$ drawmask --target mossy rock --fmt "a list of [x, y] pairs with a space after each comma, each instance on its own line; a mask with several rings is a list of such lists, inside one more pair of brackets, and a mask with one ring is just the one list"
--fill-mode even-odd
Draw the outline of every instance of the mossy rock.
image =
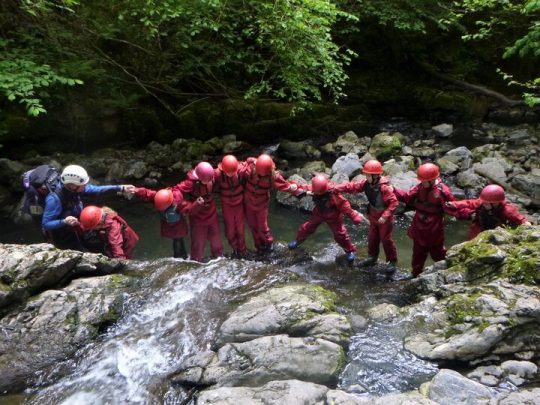
[[376, 157], [378, 160], [382, 161], [386, 160], [391, 157], [400, 153], [402, 146], [402, 142], [404, 138], [402, 134], [398, 132], [383, 132], [374, 136], [369, 149], [369, 153]]

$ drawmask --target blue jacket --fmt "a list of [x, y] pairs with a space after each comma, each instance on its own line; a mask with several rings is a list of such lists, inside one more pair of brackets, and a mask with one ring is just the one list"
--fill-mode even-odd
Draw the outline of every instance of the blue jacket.
[[58, 229], [66, 226], [64, 219], [68, 216], [74, 216], [78, 218], [83, 208], [83, 204], [79, 195], [98, 194], [108, 191], [121, 191], [122, 186], [118, 185], [109, 185], [99, 186], [90, 184], [86, 184], [83, 193], [75, 193], [69, 192], [64, 186], [58, 187], [59, 192], [50, 192], [45, 199], [45, 204], [42, 222], [42, 228], [47, 231]]

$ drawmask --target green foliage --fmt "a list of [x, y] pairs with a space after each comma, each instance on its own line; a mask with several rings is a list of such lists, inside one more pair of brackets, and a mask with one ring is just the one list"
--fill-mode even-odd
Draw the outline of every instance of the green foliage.
[[42, 99], [48, 96], [44, 89], [57, 84], [61, 84], [71, 86], [78, 84], [84, 84], [81, 80], [69, 78], [61, 75], [47, 64], [39, 64], [33, 60], [34, 55], [21, 49], [11, 48], [12, 41], [0, 39], [0, 93], [10, 101], [17, 101], [25, 105], [28, 114], [35, 117], [46, 111], [42, 104]]

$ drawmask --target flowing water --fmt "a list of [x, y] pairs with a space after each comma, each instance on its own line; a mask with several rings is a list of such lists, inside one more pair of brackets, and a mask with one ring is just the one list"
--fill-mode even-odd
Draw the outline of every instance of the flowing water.
[[[21, 396], [11, 397], [11, 403], [52, 404], [109, 404], [118, 403], [151, 404], [157, 403], [182, 404], [189, 394], [169, 385], [166, 377], [192, 354], [210, 348], [219, 324], [234, 307], [271, 286], [299, 279], [320, 285], [339, 294], [339, 311], [348, 315], [364, 315], [369, 307], [381, 303], [406, 304], [408, 299], [404, 291], [407, 281], [387, 281], [381, 269], [366, 270], [347, 266], [335, 258], [343, 253], [334, 242], [328, 229], [323, 225], [302, 247], [313, 259], [289, 266], [254, 261], [219, 259], [203, 264], [167, 258], [172, 252], [171, 241], [159, 238], [159, 221], [150, 204], [117, 201], [111, 203], [142, 237], [135, 255], [147, 275], [141, 287], [130, 293], [122, 319], [96, 341], [84, 348], [73, 358], [44, 371], [40, 376], [39, 384]], [[349, 360], [337, 386], [350, 392], [376, 394], [411, 390], [431, 378], [437, 370], [435, 365], [418, 359], [403, 349], [401, 342], [408, 324], [372, 323], [352, 337], [348, 354]], [[299, 225], [307, 219], [308, 215], [277, 206], [271, 208], [270, 225], [277, 240], [286, 241], [293, 239]], [[412, 244], [405, 234], [406, 223], [401, 219], [396, 222], [395, 237], [398, 247], [400, 274], [404, 274], [409, 266]], [[37, 232], [20, 228], [3, 231], [1, 242], [40, 242]], [[366, 255], [367, 229], [366, 225], [354, 226], [348, 222], [348, 228], [362, 258]], [[465, 240], [466, 223], [450, 222], [446, 229], [448, 245]]]

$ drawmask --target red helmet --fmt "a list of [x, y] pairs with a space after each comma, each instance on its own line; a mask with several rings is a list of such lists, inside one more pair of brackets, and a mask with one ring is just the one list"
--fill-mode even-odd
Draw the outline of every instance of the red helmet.
[[382, 165], [379, 161], [375, 160], [368, 160], [364, 165], [362, 171], [365, 174], [374, 174], [379, 175], [383, 173], [383, 169]]
[[501, 186], [492, 184], [484, 187], [480, 194], [480, 198], [482, 202], [491, 203], [499, 203], [505, 201], [505, 191]]
[[80, 215], [80, 222], [83, 229], [87, 230], [91, 230], [95, 228], [100, 222], [102, 218], [103, 213], [101, 208], [94, 206], [86, 206], [82, 211]]
[[214, 170], [210, 163], [206, 162], [200, 162], [196, 167], [194, 171], [196, 176], [201, 182], [206, 183], [212, 181], [214, 177]]
[[267, 176], [271, 174], [272, 170], [274, 167], [274, 163], [271, 157], [267, 154], [261, 154], [257, 159], [255, 165], [256, 174], [260, 176]]
[[312, 178], [311, 182], [312, 188], [312, 192], [317, 195], [319, 195], [323, 194], [327, 191], [329, 186], [329, 182], [327, 178], [323, 175], [316, 175], [316, 176]]
[[427, 163], [420, 165], [417, 171], [417, 176], [418, 180], [423, 181], [429, 181], [437, 179], [440, 175], [439, 169], [438, 166], [432, 163]]
[[227, 155], [225, 156], [224, 156], [221, 162], [218, 166], [222, 171], [229, 175], [235, 175], [238, 170], [239, 163], [236, 157], [232, 155]]
[[171, 206], [173, 202], [173, 194], [171, 190], [169, 189], [161, 189], [155, 194], [154, 199], [154, 204], [155, 208], [159, 211], [161, 211], [165, 210]]

